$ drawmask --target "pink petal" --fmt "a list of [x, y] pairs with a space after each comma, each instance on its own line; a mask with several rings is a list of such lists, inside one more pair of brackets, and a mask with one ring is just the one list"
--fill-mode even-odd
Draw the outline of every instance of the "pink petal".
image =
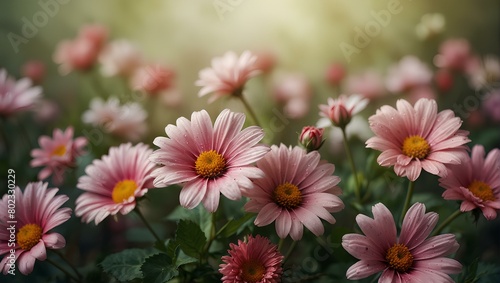
[[433, 271], [437, 271], [446, 274], [459, 274], [462, 270], [462, 265], [457, 261], [453, 259], [441, 257], [434, 258], [423, 260], [419, 260], [414, 262], [413, 268], [419, 270], [426, 271], [424, 270]]
[[180, 204], [184, 207], [189, 208], [187, 209], [192, 209], [198, 205], [202, 200], [204, 198], [207, 191], [207, 180], [197, 179], [187, 183], [183, 188], [180, 193], [179, 200], [180, 198]]
[[256, 225], [260, 227], [268, 225], [277, 219], [277, 218], [281, 213], [282, 210], [275, 204], [273, 203], [267, 203], [261, 210], [258, 214], [254, 222], [255, 224]]
[[433, 212], [425, 213], [425, 205], [418, 203], [414, 203], [407, 212], [403, 221], [400, 235], [399, 242], [405, 245], [410, 249], [417, 247], [427, 238], [437, 223], [439, 216]]
[[282, 212], [276, 219], [275, 227], [278, 236], [283, 239], [284, 238], [290, 233], [291, 225], [292, 227], [292, 222], [290, 214], [287, 210], [282, 210]]
[[357, 262], [353, 265], [347, 270], [346, 275], [347, 279], [351, 280], [355, 280], [362, 279], [381, 271], [385, 269], [386, 268], [385, 264], [379, 261], [372, 261], [362, 260]]
[[412, 254], [416, 260], [430, 259], [448, 255], [458, 250], [459, 246], [455, 239], [455, 236], [452, 234], [445, 234], [441, 235], [435, 236], [426, 240], [420, 245], [416, 247], [408, 246], [412, 250]]

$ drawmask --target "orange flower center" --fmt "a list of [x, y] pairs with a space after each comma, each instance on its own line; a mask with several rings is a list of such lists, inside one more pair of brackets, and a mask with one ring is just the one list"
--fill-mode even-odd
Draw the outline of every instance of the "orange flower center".
[[410, 136], [406, 138], [403, 142], [402, 149], [403, 154], [404, 154], [409, 157], [421, 159], [426, 158], [430, 151], [430, 147], [427, 141], [423, 138], [417, 135], [413, 135], [415, 136]]
[[226, 161], [223, 156], [213, 149], [209, 151], [203, 151], [198, 157], [195, 162], [195, 169], [197, 174], [205, 178], [213, 179], [219, 176], [225, 172], [226, 168]]
[[27, 224], [20, 228], [16, 236], [17, 240], [17, 244], [24, 250], [29, 250], [39, 242], [42, 236], [42, 229], [39, 225], [35, 224]]
[[388, 264], [390, 268], [400, 273], [404, 273], [408, 271], [412, 267], [413, 261], [413, 256], [409, 250], [405, 245], [401, 244], [394, 244], [387, 252], [385, 257]]
[[251, 260], [252, 261], [245, 262], [242, 267], [241, 279], [245, 282], [253, 283], [258, 282], [262, 279], [264, 275], [266, 270], [263, 264], [257, 261]]
[[58, 156], [62, 156], [66, 153], [66, 149], [67, 150], [65, 145], [60, 145], [58, 146], [53, 150], [51, 154], [52, 156], [56, 155]]
[[287, 209], [293, 209], [299, 206], [302, 202], [302, 196], [301, 192], [298, 187], [290, 183], [286, 182], [286, 183], [280, 185], [275, 188], [273, 192], [273, 196], [274, 202], [278, 204], [281, 207]]
[[484, 201], [492, 201], [496, 200], [492, 188], [487, 184], [485, 182], [474, 180], [469, 186], [468, 188], [471, 193], [475, 196], [483, 200]]
[[137, 183], [133, 180], [122, 180], [124, 181], [119, 181], [114, 187], [112, 193], [112, 198], [115, 203], [121, 203], [125, 200], [134, 195], [135, 191], [137, 188]]

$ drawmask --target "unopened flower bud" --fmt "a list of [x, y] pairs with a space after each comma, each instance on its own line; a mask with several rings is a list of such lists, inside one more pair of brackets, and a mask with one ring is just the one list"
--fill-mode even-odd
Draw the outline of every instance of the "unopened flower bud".
[[324, 129], [320, 128], [317, 128], [313, 126], [307, 126], [303, 128], [301, 133], [299, 137], [299, 144], [304, 147], [307, 151], [308, 152], [310, 152], [314, 150], [318, 150], [322, 145], [324, 141], [323, 139], [323, 135]]

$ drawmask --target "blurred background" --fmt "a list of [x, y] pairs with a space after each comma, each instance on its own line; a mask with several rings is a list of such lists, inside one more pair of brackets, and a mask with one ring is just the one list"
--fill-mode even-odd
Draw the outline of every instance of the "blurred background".
[[[198, 98], [200, 87], [195, 85], [201, 69], [210, 67], [212, 59], [230, 51], [240, 54], [246, 50], [253, 51], [266, 65], [266, 71], [246, 84], [245, 96], [261, 118], [267, 143], [295, 145], [302, 127], [316, 124], [319, 118], [318, 104], [326, 104], [327, 97], [336, 97], [341, 93], [359, 93], [370, 99], [370, 105], [360, 114], [363, 118], [349, 130], [358, 166], [369, 172], [377, 153], [364, 148], [364, 141], [372, 135], [365, 120], [383, 104], [395, 105], [396, 99], [405, 98], [414, 101], [422, 96], [438, 100], [440, 110], [451, 109], [464, 120], [463, 128], [471, 132], [472, 145], [483, 144], [487, 151], [500, 146], [500, 13], [500, 2], [495, 0], [471, 1], [392, 0], [388, 1], [213, 0], [207, 1], [56, 0], [22, 1], [7, 0], [0, 3], [0, 68], [16, 79], [27, 76], [24, 65], [34, 61], [43, 66], [43, 74], [37, 84], [42, 85], [45, 104], [28, 113], [16, 116], [12, 123], [3, 123], [2, 127], [19, 146], [2, 153], [2, 172], [16, 167], [18, 186], [36, 180], [39, 168], [29, 168], [30, 150], [37, 147], [39, 135], [52, 135], [53, 129], [74, 126], [76, 136], [85, 136], [90, 140], [89, 153], [79, 159], [79, 166], [62, 185], [73, 199], [79, 194], [74, 188], [86, 165], [107, 152], [108, 148], [128, 140], [122, 136], [110, 134], [82, 120], [83, 113], [88, 110], [91, 99], [118, 97], [121, 103], [138, 103], [145, 109], [147, 130], [133, 142], [141, 141], [150, 145], [156, 136], [164, 136], [164, 127], [181, 116], [189, 117], [194, 110], [207, 109], [213, 120], [223, 108], [245, 112], [241, 101], [223, 98], [208, 105], [206, 97]], [[148, 63], [163, 65], [173, 73], [168, 89], [157, 96], [138, 94], [120, 76], [104, 76], [99, 62], [85, 70], [74, 70], [62, 75], [60, 66], [54, 59], [59, 42], [76, 38], [83, 25], [103, 25], [107, 30], [106, 44], [121, 40], [131, 43]], [[120, 225], [108, 218], [107, 224], [97, 228], [93, 225], [77, 226], [89, 233], [82, 237], [72, 234], [78, 246], [70, 246], [76, 256], [83, 254], [79, 264], [91, 266], [103, 253], [120, 250], [132, 240], [139, 242], [144, 241], [140, 230], [126, 230], [136, 222]], [[500, 227], [498, 219], [487, 223], [483, 218], [474, 225], [470, 217], [454, 225], [460, 232], [463, 246], [458, 256], [465, 265], [477, 258], [496, 264], [500, 263]], [[339, 133], [329, 130], [325, 145], [321, 150], [323, 158], [335, 163], [346, 188], [351, 183]], [[427, 174], [419, 182], [422, 193], [419, 200], [430, 201], [427, 207], [447, 215], [457, 208], [442, 200], [434, 200], [443, 193], [435, 177]], [[461, 68], [447, 68], [440, 59], [449, 51], [442, 45], [449, 40], [459, 40], [462, 44], [460, 49], [470, 64]], [[152, 201], [168, 198], [172, 203], [152, 205], [150, 216], [159, 219], [178, 205], [177, 190], [153, 192]], [[396, 205], [403, 195], [397, 189], [406, 186], [387, 171], [380, 172], [380, 187], [391, 187], [394, 196], [383, 196]], [[341, 230], [331, 231], [332, 246], [339, 242]], [[330, 260], [315, 262], [323, 270], [330, 268]], [[164, 235], [172, 234], [171, 226], [159, 225]], [[111, 235], [127, 231], [127, 240]], [[406, 80], [402, 87], [394, 86], [393, 80]], [[299, 270], [307, 278], [309, 269], [303, 267]], [[476, 82], [479, 68], [483, 76]], [[352, 219], [353, 215], [344, 215], [345, 219]], [[340, 251], [340, 258], [349, 256]], [[334, 268], [347, 268], [345, 264]]]

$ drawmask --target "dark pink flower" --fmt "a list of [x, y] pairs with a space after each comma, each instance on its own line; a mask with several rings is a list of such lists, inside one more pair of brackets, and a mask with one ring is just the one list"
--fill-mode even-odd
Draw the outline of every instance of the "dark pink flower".
[[365, 278], [378, 272], [382, 272], [378, 282], [384, 283], [425, 282], [454, 282], [448, 274], [456, 274], [461, 272], [462, 266], [458, 261], [445, 257], [459, 250], [459, 246], [453, 234], [444, 234], [428, 238], [438, 220], [438, 214], [433, 212], [425, 213], [425, 205], [417, 202], [409, 209], [404, 219], [399, 237], [397, 237], [396, 226], [392, 214], [381, 202], [372, 207], [373, 219], [361, 214], [357, 214], [356, 221], [364, 234], [345, 234], [342, 239], [342, 245], [346, 251], [359, 260], [346, 271], [347, 280], [355, 280]]
[[10, 235], [8, 220], [12, 220], [9, 216], [7, 208], [12, 195], [4, 195], [0, 203], [1, 210], [0, 211], [0, 255], [4, 255], [0, 265], [1, 269], [5, 275], [10, 268], [8, 256], [11, 250], [15, 251], [16, 265], [22, 274], [27, 275], [33, 271], [34, 265], [36, 260], [44, 261], [47, 257], [47, 253], [46, 249], [62, 249], [66, 244], [65, 238], [59, 233], [50, 233], [51, 230], [67, 221], [71, 216], [71, 208], [60, 208], [69, 198], [65, 195], [61, 195], [55, 196], [59, 189], [55, 188], [47, 189], [48, 183], [36, 182], [38, 183], [28, 183], [23, 193], [18, 186], [15, 190], [16, 211], [15, 218], [15, 230], [16, 240], [14, 248], [9, 245]]
[[36, 60], [32, 60], [27, 62], [22, 66], [22, 75], [30, 79], [36, 84], [40, 84], [42, 81], [46, 73], [46, 69], [45, 65], [42, 61]]
[[254, 238], [251, 234], [245, 242], [238, 240], [238, 245], [231, 243], [228, 251], [229, 255], [223, 256], [222, 259], [224, 263], [220, 265], [219, 271], [223, 276], [221, 280], [224, 283], [276, 283], [281, 282], [283, 257], [278, 250], [276, 245], [271, 243], [269, 239], [258, 235]]
[[497, 216], [497, 212], [500, 208], [500, 149], [492, 149], [485, 158], [485, 151], [483, 146], [479, 145], [475, 145], [472, 149], [471, 157], [467, 157], [460, 165], [448, 165], [448, 176], [439, 179], [440, 185], [447, 190], [443, 193], [443, 198], [449, 200], [457, 200], [462, 201], [460, 209], [463, 212], [480, 209], [487, 220], [494, 220]]
[[145, 92], [152, 95], [158, 94], [159, 92], [167, 90], [172, 86], [174, 77], [174, 73], [173, 71], [162, 66], [157, 64], [152, 65], [146, 65], [137, 69], [132, 76], [131, 81], [132, 89]]
[[449, 69], [455, 71], [463, 71], [466, 69], [468, 62], [471, 57], [471, 50], [469, 42], [465, 39], [450, 39], [443, 42], [440, 47], [439, 50], [440, 53], [434, 57], [434, 64], [439, 68], [444, 68]]
[[342, 64], [338, 63], [334, 63], [329, 66], [326, 71], [325, 77], [326, 77], [327, 82], [334, 86], [339, 85], [342, 81], [344, 78], [346, 74], [346, 70], [344, 66]]

